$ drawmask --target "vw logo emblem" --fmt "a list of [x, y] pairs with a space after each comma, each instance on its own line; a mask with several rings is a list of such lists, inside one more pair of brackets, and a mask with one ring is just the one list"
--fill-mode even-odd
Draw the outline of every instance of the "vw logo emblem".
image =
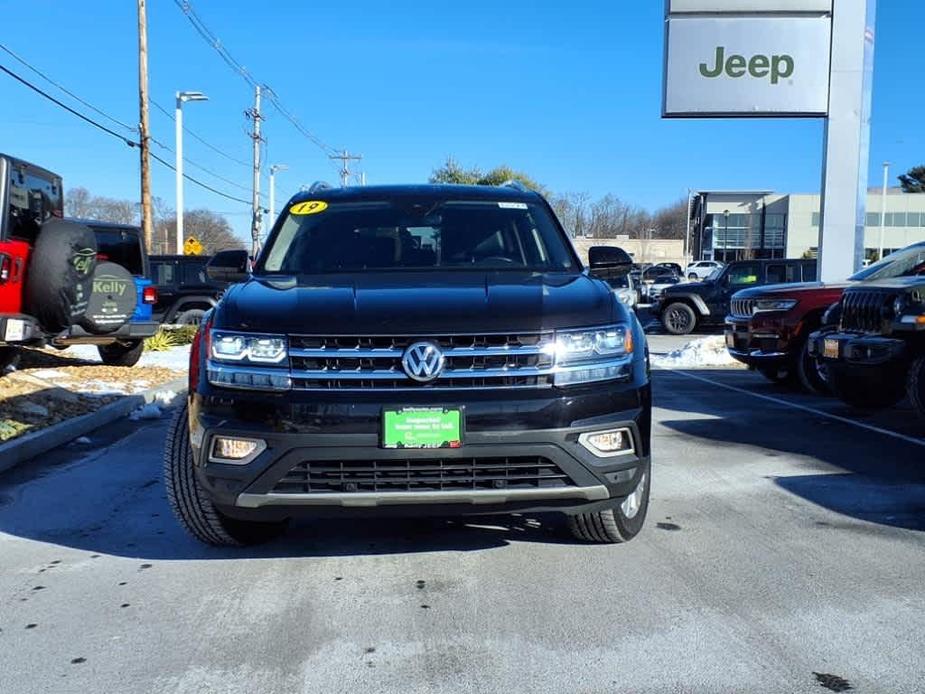
[[402, 366], [405, 372], [411, 379], [424, 383], [433, 381], [439, 377], [444, 367], [445, 357], [440, 348], [432, 342], [422, 342], [413, 343], [407, 347], [402, 356]]

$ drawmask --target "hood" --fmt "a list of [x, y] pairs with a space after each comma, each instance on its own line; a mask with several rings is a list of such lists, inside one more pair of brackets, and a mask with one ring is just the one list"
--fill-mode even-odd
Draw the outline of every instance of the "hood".
[[735, 295], [737, 299], [750, 299], [768, 296], [785, 295], [789, 297], [804, 294], [813, 294], [830, 290], [834, 292], [840, 292], [852, 284], [848, 282], [836, 283], [808, 282], [806, 283], [797, 283], [766, 285], [757, 286], [737, 291]]
[[921, 276], [908, 276], [885, 279], [857, 282], [851, 285], [858, 290], [862, 290], [868, 288], [874, 289], [901, 290], [906, 290], [917, 289], [921, 291], [925, 291], [925, 277]]
[[488, 273], [466, 271], [453, 273], [378, 273], [277, 278], [255, 278], [229, 289], [215, 313], [215, 327], [274, 333], [303, 334], [412, 334], [502, 332], [594, 326], [614, 322], [624, 311], [606, 283], [583, 274], [498, 272]]

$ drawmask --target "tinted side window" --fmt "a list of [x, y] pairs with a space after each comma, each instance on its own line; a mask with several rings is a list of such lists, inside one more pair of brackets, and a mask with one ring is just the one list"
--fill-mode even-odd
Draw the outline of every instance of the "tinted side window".
[[776, 284], [788, 282], [787, 275], [783, 264], [769, 264], [767, 267], [767, 284]]
[[760, 268], [758, 263], [744, 263], [730, 268], [728, 276], [730, 285], [749, 285], [758, 283], [760, 275]]
[[817, 279], [817, 263], [807, 263], [802, 265], [802, 280], [805, 282], [815, 282]]
[[138, 276], [144, 275], [143, 261], [140, 241], [136, 233], [127, 230], [94, 228], [98, 247], [99, 259], [115, 263], [123, 267], [132, 274]]
[[175, 265], [172, 263], [160, 263], [155, 266], [154, 279], [155, 284], [164, 285], [173, 284], [175, 276]]
[[205, 264], [193, 263], [182, 263], [182, 283], [189, 285], [200, 285], [207, 284], [208, 281], [205, 270]]
[[9, 197], [10, 201], [9, 215], [10, 223], [10, 236], [32, 242], [35, 238], [40, 224], [52, 216], [62, 216], [62, 193], [59, 181], [42, 177], [23, 168], [14, 167], [10, 173]]

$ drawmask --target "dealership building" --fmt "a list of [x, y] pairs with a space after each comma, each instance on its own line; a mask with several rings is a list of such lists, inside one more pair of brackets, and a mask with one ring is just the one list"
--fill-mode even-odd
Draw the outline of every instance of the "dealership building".
[[[820, 216], [820, 196], [816, 194], [780, 194], [769, 191], [700, 191], [693, 194], [691, 212], [691, 257], [727, 261], [742, 259], [817, 257]], [[886, 197], [883, 237], [884, 252], [888, 253], [925, 239], [925, 194], [905, 194], [900, 188], [889, 188]], [[868, 193], [865, 232], [865, 259], [869, 261], [878, 258], [881, 234], [882, 188], [871, 188]], [[845, 229], [846, 243], [853, 239], [853, 230]]]

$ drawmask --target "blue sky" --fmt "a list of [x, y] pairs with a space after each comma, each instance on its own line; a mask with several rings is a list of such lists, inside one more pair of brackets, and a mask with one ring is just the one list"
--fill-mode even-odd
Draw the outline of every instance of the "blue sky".
[[[362, 153], [369, 183], [423, 181], [448, 155], [485, 169], [503, 162], [523, 170], [556, 191], [608, 192], [652, 209], [684, 196], [688, 187], [813, 192], [820, 188], [823, 122], [817, 120], [661, 121], [662, 0], [559, 2], [532, 1], [441, 3], [358, 0], [348, 4], [293, 1], [193, 0], [197, 13], [255, 78], [272, 86], [290, 111], [328, 145]], [[48, 3], [0, 0], [4, 21], [1, 42], [75, 92], [127, 124], [137, 122], [136, 4], [127, 0], [90, 0]], [[185, 109], [187, 125], [236, 159], [250, 158], [243, 111], [252, 104], [251, 90], [200, 38], [173, 0], [149, 0], [150, 84], [152, 98], [172, 111], [176, 89], [203, 90], [211, 100]], [[137, 198], [137, 152], [93, 129], [0, 74], [0, 149], [57, 170], [69, 186], [83, 185], [98, 195]], [[890, 159], [897, 174], [925, 161], [925, 92], [917, 54], [925, 21], [925, 4], [915, 0], [883, 0], [879, 2], [870, 184], [879, 183], [881, 163]], [[278, 198], [285, 199], [304, 183], [337, 177], [331, 161], [270, 107], [265, 126], [269, 161], [291, 167], [278, 178]], [[187, 157], [248, 189], [250, 173], [187, 136]], [[186, 185], [187, 208], [204, 206], [227, 214], [241, 233], [249, 225], [247, 207]], [[154, 164], [154, 192], [173, 205], [173, 173]], [[151, 116], [153, 136], [173, 147], [173, 123], [153, 108]], [[225, 191], [249, 199], [249, 193], [188, 166], [188, 172]], [[47, 86], [3, 53], [0, 63]], [[173, 155], [154, 146], [154, 151], [171, 160]]]

